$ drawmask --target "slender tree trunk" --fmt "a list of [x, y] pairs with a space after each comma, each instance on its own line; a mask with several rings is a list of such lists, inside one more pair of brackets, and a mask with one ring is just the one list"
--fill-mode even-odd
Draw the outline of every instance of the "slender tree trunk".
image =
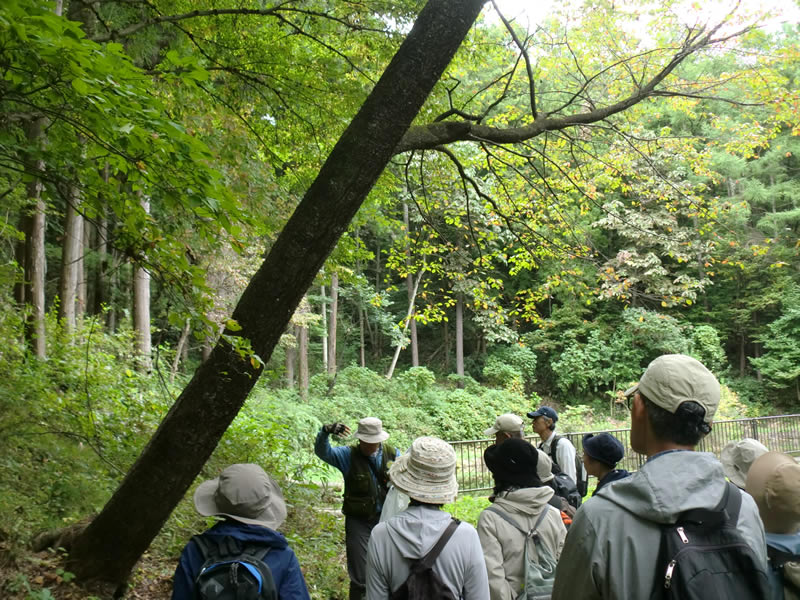
[[[372, 340], [372, 351], [374, 361], [379, 361], [382, 356], [382, 333], [380, 325], [375, 326], [375, 334]], [[381, 258], [381, 249], [379, 243], [375, 253], [375, 290], [376, 294], [379, 294], [381, 290], [381, 275], [382, 271]]]
[[[409, 305], [403, 328], [403, 335], [408, 330], [409, 323], [413, 321], [414, 303], [420, 282], [424, 275], [426, 269], [420, 270], [420, 272], [413, 286], [411, 296], [409, 300]], [[402, 343], [398, 343], [396, 347], [392, 362], [386, 376], [387, 379], [391, 379], [402, 348]]]
[[[133, 280], [133, 325], [136, 336], [136, 350], [139, 357], [139, 366], [147, 372], [151, 367], [151, 342], [150, 303], [150, 273], [142, 266], [134, 263]], [[149, 214], [150, 205], [148, 198], [140, 197], [140, 203], [145, 213]]]
[[740, 376], [744, 378], [746, 371], [746, 367], [747, 363], [746, 358], [746, 341], [745, 334], [743, 331], [740, 335], [739, 354], [739, 366]]
[[104, 308], [108, 302], [109, 298], [107, 287], [108, 283], [107, 280], [109, 268], [108, 259], [108, 222], [105, 210], [98, 221], [95, 250], [97, 254], [97, 265], [94, 274], [94, 284], [93, 307], [94, 313], [102, 316]]
[[328, 370], [328, 336], [327, 313], [328, 310], [327, 305], [327, 300], [325, 286], [321, 285], [321, 313], [322, 335], [322, 351], [323, 369], [327, 374]]
[[366, 366], [365, 338], [365, 317], [364, 310], [359, 306], [358, 312], [359, 322], [360, 348], [360, 366], [365, 369]]
[[76, 299], [79, 273], [78, 269], [82, 253], [83, 237], [83, 221], [78, 209], [80, 202], [80, 193], [76, 183], [71, 188], [65, 211], [64, 228], [64, 237], [62, 245], [62, 257], [59, 290], [59, 306], [58, 317], [66, 331], [73, 331], [76, 324]]
[[443, 323], [443, 340], [444, 347], [443, 370], [445, 372], [450, 372], [451, 348], [450, 329], [448, 320]]
[[[408, 204], [404, 201], [403, 206], [403, 216], [407, 239], [405, 250], [405, 257], [406, 267], [409, 271], [406, 279], [407, 291], [409, 303], [413, 303], [416, 296], [416, 291], [414, 287], [413, 275], [410, 273], [411, 261], [410, 238], [410, 224]], [[419, 367], [419, 353], [417, 339], [417, 333], [416, 320], [412, 318], [409, 324], [409, 330], [411, 350], [412, 367]], [[413, 316], [415, 311], [411, 311]]]
[[[462, 377], [464, 376], [464, 361], [463, 316], [463, 310], [464, 302], [463, 295], [459, 293], [457, 296], [456, 307], [456, 374]], [[463, 387], [463, 381], [459, 381], [459, 388]]]
[[294, 338], [294, 344], [287, 345], [285, 352], [285, 379], [287, 389], [293, 389], [295, 385], [295, 365], [297, 361], [297, 345], [298, 327], [295, 325], [290, 325], [289, 331], [291, 331]]
[[90, 249], [91, 239], [91, 223], [82, 218], [82, 236], [79, 256], [77, 264], [76, 307], [76, 321], [80, 322], [85, 318], [87, 305], [88, 289], [88, 280], [86, 266], [86, 253]]
[[183, 360], [185, 356], [185, 348], [188, 344], [188, 340], [191, 330], [191, 322], [189, 318], [187, 318], [175, 350], [175, 354], [170, 373], [170, 383], [173, 383], [176, 375], [178, 371], [181, 360]]
[[309, 334], [307, 326], [301, 326], [298, 330], [298, 343], [299, 385], [302, 399], [307, 397], [309, 386]]
[[331, 278], [331, 305], [329, 327], [327, 373], [331, 377], [336, 375], [337, 367], [337, 336], [338, 314], [338, 297], [339, 287], [338, 274], [334, 272]]
[[[263, 360], [268, 361], [278, 340], [315, 277], [389, 161], [401, 139], [480, 12], [485, 0], [429, 0], [396, 55], [338, 142], [240, 298], [232, 317], [241, 327], [240, 332], [226, 331], [227, 335], [244, 337]], [[180, 395], [141, 454], [101, 512], [76, 539], [69, 556], [68, 568], [80, 578], [97, 577], [117, 582], [123, 581], [202, 469], [258, 379], [264, 365], [246, 360], [223, 337]]]
[[[33, 210], [26, 220], [25, 238], [24, 279], [24, 301], [30, 305], [30, 312], [26, 326], [26, 336], [36, 357], [43, 360], [46, 356], [45, 301], [45, 282], [46, 268], [45, 245], [46, 209], [42, 194], [41, 178], [35, 177], [28, 183], [26, 190], [28, 201]], [[43, 143], [43, 130], [46, 119], [40, 118], [30, 124], [26, 132], [28, 140], [33, 143]], [[45, 168], [44, 162], [36, 159], [31, 165], [32, 171], [42, 173]]]

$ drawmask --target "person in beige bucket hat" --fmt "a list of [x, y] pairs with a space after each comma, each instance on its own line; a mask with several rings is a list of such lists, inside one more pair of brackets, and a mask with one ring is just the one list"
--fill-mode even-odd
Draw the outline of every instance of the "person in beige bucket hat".
[[354, 435], [356, 442], [348, 446], [331, 447], [329, 437], [333, 435], [340, 439], [348, 437], [352, 430], [344, 423], [334, 423], [323, 426], [317, 435], [314, 448], [316, 456], [340, 470], [344, 478], [344, 495], [342, 511], [345, 516], [345, 534], [348, 574], [350, 578], [349, 600], [361, 600], [365, 594], [365, 574], [367, 545], [372, 530], [379, 521], [389, 487], [388, 467], [401, 454], [386, 442], [390, 435], [383, 429], [382, 421], [374, 416], [360, 419]]
[[742, 439], [729, 442], [722, 450], [720, 457], [721, 462], [726, 475], [731, 482], [741, 489], [745, 488], [747, 475], [750, 468], [754, 461], [769, 450], [760, 442], [752, 438], [744, 438]]
[[770, 562], [770, 582], [772, 586], [772, 593], [768, 600], [797, 600], [800, 596], [800, 466], [792, 456], [778, 452], [766, 452], [755, 460], [749, 469], [746, 480], [746, 491], [753, 496], [759, 508], [766, 532], [767, 550]]
[[374, 528], [369, 541], [367, 557], [367, 599], [372, 600], [387, 600], [406, 582], [413, 562], [426, 556], [441, 538], [447, 541], [432, 564], [433, 571], [451, 591], [454, 597], [466, 600], [489, 600], [489, 591], [486, 567], [477, 532], [472, 525], [454, 520], [449, 513], [441, 510], [442, 505], [454, 501], [458, 490], [456, 475], [456, 455], [451, 445], [436, 437], [422, 437], [415, 439], [407, 453], [397, 458], [389, 472], [393, 486], [411, 498], [408, 508], [391, 519], [380, 523]]
[[203, 516], [216, 516], [224, 519], [203, 533], [192, 538], [183, 550], [173, 580], [172, 600], [192, 600], [196, 599], [195, 582], [212, 548], [219, 548], [222, 555], [233, 549], [240, 551], [257, 551], [266, 547], [268, 551], [262, 560], [270, 570], [279, 599], [309, 600], [309, 594], [297, 558], [284, 536], [275, 530], [283, 523], [287, 515], [287, 508], [280, 487], [260, 466], [253, 464], [233, 464], [222, 471], [218, 477], [201, 483], [195, 491], [193, 499], [196, 510]]

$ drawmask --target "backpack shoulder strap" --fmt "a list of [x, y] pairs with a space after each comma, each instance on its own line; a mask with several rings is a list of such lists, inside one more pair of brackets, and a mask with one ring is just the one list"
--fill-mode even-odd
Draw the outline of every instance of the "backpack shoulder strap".
[[202, 556], [204, 561], [208, 559], [211, 555], [211, 554], [217, 550], [217, 544], [210, 541], [206, 536], [200, 535], [194, 535], [191, 539], [197, 546]]
[[453, 517], [441, 536], [433, 547], [418, 563], [422, 569], [431, 568], [441, 552], [461, 522], [457, 519]]
[[497, 514], [506, 521], [527, 536], [534, 534], [545, 517], [548, 509], [549, 505], [545, 505], [531, 530], [527, 531], [520, 526], [517, 521], [504, 511], [496, 506], [492, 505], [485, 509]]
[[727, 523], [735, 527], [739, 516], [742, 500], [741, 492], [733, 483], [727, 482], [722, 498], [716, 507], [712, 509], [693, 509], [680, 514], [678, 518], [678, 522], [686, 522], [708, 527], [717, 527]]

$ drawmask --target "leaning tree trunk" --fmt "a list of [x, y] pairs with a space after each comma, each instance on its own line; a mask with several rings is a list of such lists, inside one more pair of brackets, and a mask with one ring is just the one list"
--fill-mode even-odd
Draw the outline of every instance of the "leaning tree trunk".
[[[387, 164], [403, 136], [479, 14], [485, 0], [430, 0], [373, 90], [339, 140], [263, 262], [244, 291], [232, 316], [242, 330], [225, 332], [248, 339], [255, 354], [267, 361], [300, 301]], [[120, 583], [125, 578], [189, 488], [247, 398], [264, 365], [239, 354], [224, 337], [219, 340], [207, 362], [200, 366], [108, 503], [75, 542], [67, 567], [80, 577], [97, 577]]]

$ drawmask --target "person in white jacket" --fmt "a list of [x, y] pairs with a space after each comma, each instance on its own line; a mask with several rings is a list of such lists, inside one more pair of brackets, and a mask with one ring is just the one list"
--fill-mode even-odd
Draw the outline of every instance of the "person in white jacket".
[[[422, 558], [432, 549], [452, 520], [451, 515], [441, 509], [441, 505], [454, 501], [458, 488], [455, 476], [456, 457], [452, 446], [443, 440], [432, 437], [423, 437], [415, 439], [408, 453], [398, 457], [389, 471], [389, 477], [397, 490], [410, 497], [410, 506], [394, 517], [375, 526], [370, 537], [367, 554], [366, 585], [366, 600], [386, 600], [407, 581], [412, 563]], [[465, 600], [489, 600], [489, 593], [486, 569], [477, 532], [470, 524], [460, 522], [434, 563], [433, 571], [450, 590], [453, 597]]]
[[[537, 473], [540, 454], [546, 456], [523, 439], [510, 439], [499, 445], [490, 447], [484, 455], [487, 466], [494, 476], [497, 491], [493, 505], [506, 513], [525, 530], [532, 529], [542, 514], [546, 513], [537, 528], [542, 544], [557, 561], [567, 533], [560, 511], [549, 503], [554, 493], [553, 489], [542, 482]], [[485, 509], [478, 519], [478, 533], [483, 549], [488, 574], [491, 600], [514, 600], [519, 596], [525, 582], [525, 566], [524, 561], [526, 536], [493, 510]], [[536, 552], [536, 546], [529, 542], [529, 552]]]

